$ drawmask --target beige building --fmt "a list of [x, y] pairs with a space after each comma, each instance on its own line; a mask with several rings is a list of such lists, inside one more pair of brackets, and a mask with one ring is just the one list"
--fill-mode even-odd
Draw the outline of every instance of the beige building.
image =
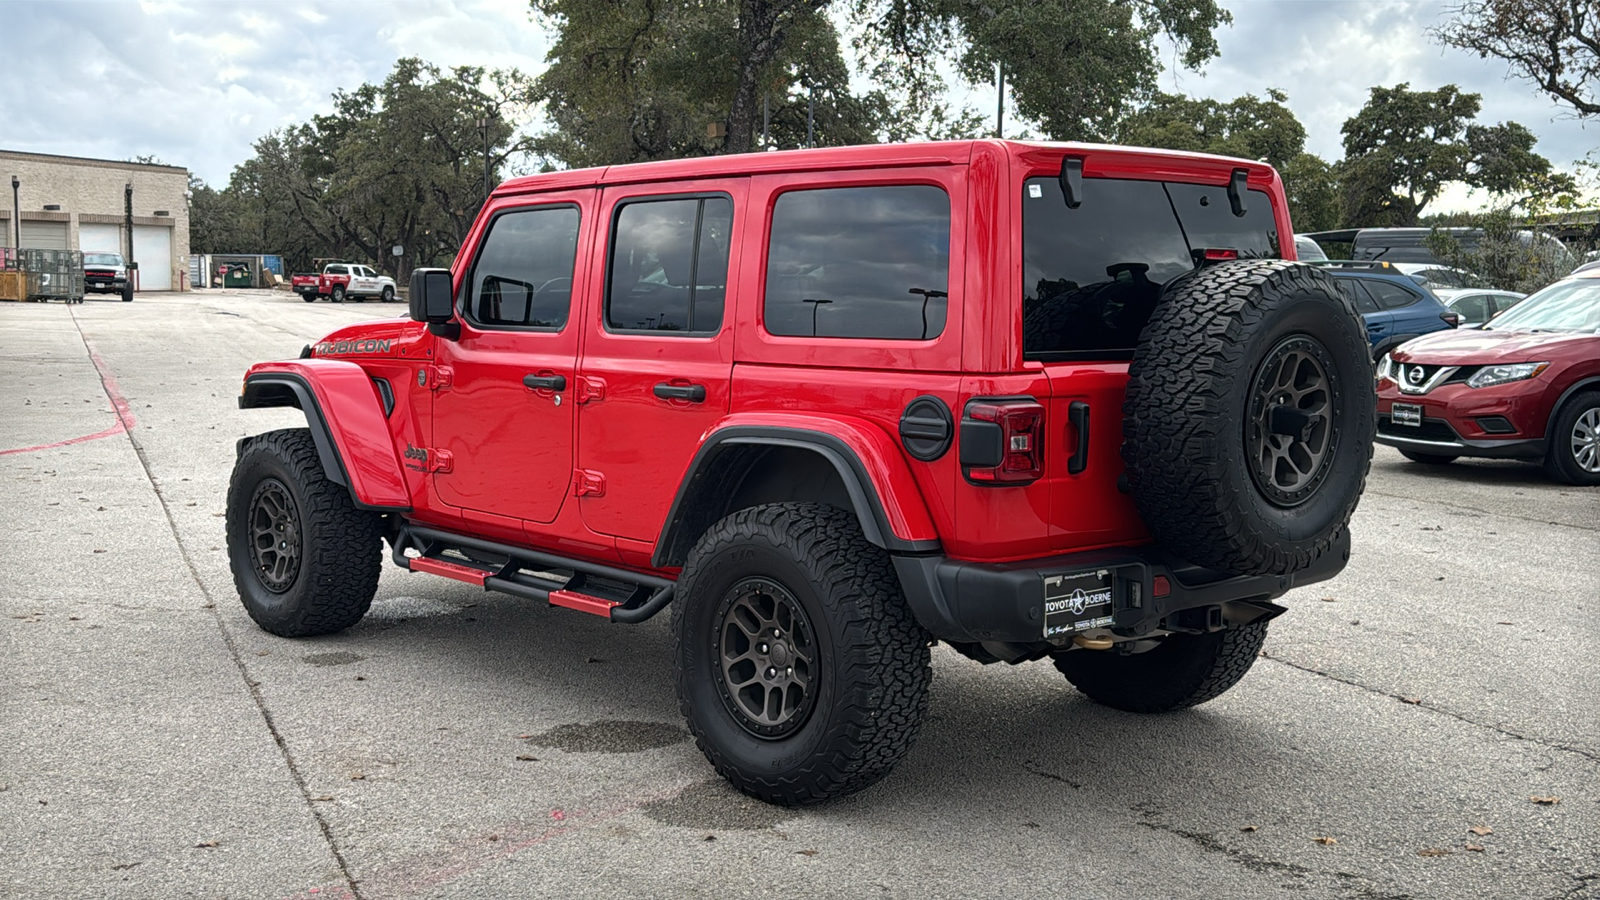
[[189, 290], [189, 263], [188, 172], [185, 168], [0, 150], [0, 192], [5, 192], [0, 217], [0, 247], [15, 247], [17, 230], [12, 211], [20, 206], [21, 247], [29, 248], [119, 252], [126, 258], [129, 252], [128, 202], [131, 198], [132, 259], [138, 264], [136, 287], [140, 290]]

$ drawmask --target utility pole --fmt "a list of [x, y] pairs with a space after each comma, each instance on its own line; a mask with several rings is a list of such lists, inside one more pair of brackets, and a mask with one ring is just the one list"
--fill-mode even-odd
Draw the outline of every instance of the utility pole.
[[490, 190], [490, 162], [489, 129], [492, 119], [486, 114], [477, 119], [476, 123], [483, 136], [484, 155], [483, 160], [484, 165], [483, 174], [483, 188], [484, 198], [486, 204]]
[[763, 92], [763, 116], [762, 139], [762, 150], [769, 149], [770, 109], [769, 102], [770, 92]]
[[806, 148], [810, 148], [814, 146], [814, 110], [815, 86], [811, 84], [808, 96]]
[[1003, 119], [1005, 103], [1005, 83], [1003, 62], [997, 62], [997, 105], [995, 138], [1003, 140]]

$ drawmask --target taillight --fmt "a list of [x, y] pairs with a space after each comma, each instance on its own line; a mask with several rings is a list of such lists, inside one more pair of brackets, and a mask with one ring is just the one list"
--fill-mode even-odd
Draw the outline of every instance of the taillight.
[[1206, 262], [1215, 262], [1230, 261], [1239, 259], [1239, 253], [1237, 249], [1229, 248], [1205, 248], [1203, 251], [1203, 260]]
[[1460, 315], [1454, 312], [1447, 311], [1440, 313], [1439, 317], [1453, 329], [1459, 326], [1461, 319]]
[[1043, 476], [1044, 407], [1031, 398], [973, 400], [967, 405], [960, 430], [960, 458], [966, 478], [975, 483], [999, 485], [1029, 484]]

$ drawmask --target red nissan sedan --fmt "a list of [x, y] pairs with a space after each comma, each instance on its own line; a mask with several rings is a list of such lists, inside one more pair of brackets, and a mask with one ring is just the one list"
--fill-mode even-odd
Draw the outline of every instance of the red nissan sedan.
[[1578, 273], [1542, 289], [1480, 329], [1443, 331], [1409, 341], [1381, 359], [1378, 366], [1378, 443], [1398, 448], [1407, 459], [1424, 464], [1446, 464], [1462, 456], [1540, 460], [1553, 478], [1576, 485], [1600, 485], [1600, 270]]

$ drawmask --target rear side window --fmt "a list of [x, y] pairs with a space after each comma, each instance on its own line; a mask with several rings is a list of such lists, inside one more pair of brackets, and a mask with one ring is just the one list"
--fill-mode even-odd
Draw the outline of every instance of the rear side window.
[[1023, 333], [1026, 359], [1128, 358], [1165, 285], [1195, 268], [1198, 253], [1211, 248], [1236, 250], [1241, 258], [1279, 258], [1281, 252], [1269, 196], [1260, 190], [1247, 192], [1244, 216], [1234, 216], [1225, 187], [1149, 181], [1085, 178], [1081, 205], [1075, 210], [1066, 206], [1056, 177], [1035, 177], [1025, 183], [1023, 201]]
[[566, 322], [570, 303], [578, 237], [579, 211], [574, 207], [564, 206], [518, 210], [496, 216], [483, 242], [474, 266], [466, 312], [475, 323], [490, 327], [561, 328]]
[[950, 247], [950, 202], [942, 188], [925, 185], [887, 185], [793, 191], [780, 195], [774, 207], [768, 255], [764, 305], [765, 328], [774, 335], [919, 340], [936, 338], [944, 329], [948, 294]]
[[632, 202], [620, 207], [615, 216], [606, 308], [606, 325], [612, 331], [652, 331], [691, 334], [715, 333], [721, 326], [726, 290], [732, 204], [726, 196]]
[[1375, 313], [1381, 310], [1376, 300], [1363, 286], [1360, 281], [1350, 278], [1336, 278], [1335, 281], [1346, 295], [1351, 299], [1359, 313], [1364, 314]]
[[1386, 309], [1395, 309], [1410, 305], [1418, 300], [1419, 296], [1399, 286], [1386, 282], [1375, 280], [1371, 280], [1366, 283], [1366, 287], [1372, 292], [1381, 306]]

